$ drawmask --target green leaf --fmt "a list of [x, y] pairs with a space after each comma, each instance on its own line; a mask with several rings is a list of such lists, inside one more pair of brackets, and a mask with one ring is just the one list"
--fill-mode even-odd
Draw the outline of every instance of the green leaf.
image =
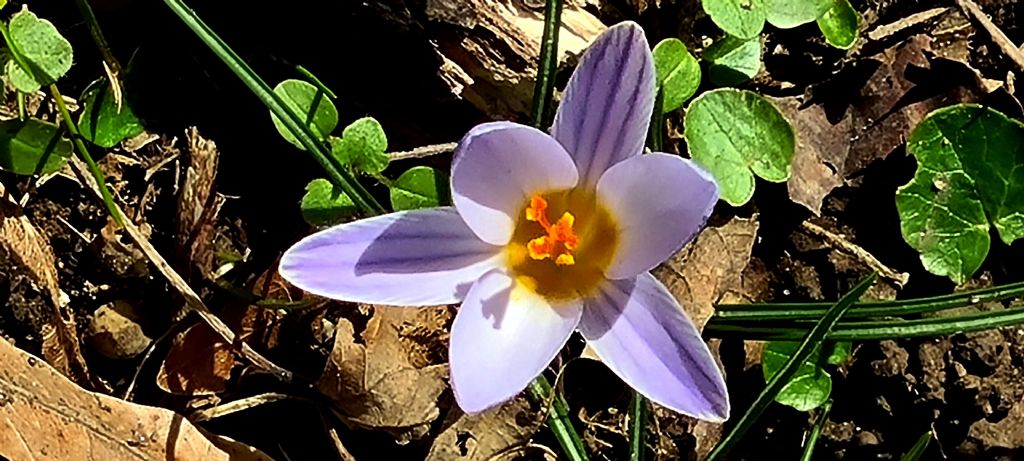
[[714, 43], [706, 49], [702, 57], [709, 63], [708, 70], [708, 78], [718, 86], [729, 86], [741, 84], [754, 78], [762, 67], [762, 43], [760, 37], [745, 40], [727, 36]]
[[391, 186], [390, 193], [392, 207], [395, 211], [416, 209], [439, 206], [444, 203], [450, 202], [450, 194], [448, 181], [444, 174], [425, 166], [418, 166], [405, 171]]
[[22, 175], [47, 174], [57, 171], [66, 164], [73, 152], [72, 142], [61, 136], [61, 131], [56, 125], [30, 118], [24, 121], [12, 120], [0, 121], [0, 169]]
[[848, 0], [834, 0], [832, 7], [823, 15], [817, 19], [817, 24], [824, 35], [827, 43], [834, 47], [841, 49], [850, 49], [858, 39], [861, 16], [853, 7]]
[[765, 0], [766, 18], [769, 23], [779, 28], [786, 29], [792, 28], [812, 22], [825, 14], [828, 9], [832, 7], [833, 0]]
[[20, 56], [20, 60], [12, 59], [5, 65], [5, 72], [17, 90], [24, 92], [33, 92], [39, 90], [41, 86], [54, 83], [71, 68], [73, 54], [71, 44], [59, 33], [52, 23], [47, 20], [38, 18], [35, 14], [24, 8], [11, 18], [8, 28], [8, 45]]
[[[793, 407], [801, 411], [808, 411], [818, 407], [827, 401], [831, 393], [832, 383], [830, 374], [819, 366], [820, 352], [816, 350], [810, 357], [801, 364], [797, 372], [779, 393], [776, 397], [777, 402]], [[763, 374], [766, 382], [772, 378], [793, 354], [800, 344], [795, 342], [769, 342], [762, 353], [762, 364]], [[835, 354], [831, 354], [829, 358], [830, 364]], [[842, 349], [837, 345], [836, 350], [850, 350]]]
[[687, 49], [685, 45], [680, 39], [670, 38], [662, 41], [654, 47], [653, 54], [657, 83], [663, 92], [663, 99], [662, 112], [667, 113], [677, 110], [696, 92], [701, 80], [701, 69], [698, 61]]
[[827, 358], [827, 364], [840, 365], [848, 359], [852, 352], [852, 342], [840, 342], [838, 343], [831, 343], [832, 347], [829, 355]]
[[937, 110], [929, 114], [910, 134], [907, 151], [916, 157], [918, 167], [913, 179], [897, 190], [896, 199], [904, 240], [919, 252], [924, 267], [934, 274], [946, 276], [958, 283], [963, 283], [975, 273], [986, 257], [990, 246], [990, 225], [995, 227], [1002, 241], [1009, 245], [1024, 235], [1024, 167], [1024, 125], [993, 109], [971, 104], [961, 104]]
[[83, 109], [78, 122], [78, 128], [84, 138], [101, 147], [110, 148], [116, 145], [123, 140], [136, 136], [144, 130], [142, 123], [135, 115], [126, 101], [118, 108], [109, 84], [104, 78], [95, 82], [86, 89], [83, 101]]
[[314, 226], [338, 224], [357, 214], [359, 210], [349, 197], [343, 191], [336, 187], [326, 179], [315, 179], [306, 186], [306, 193], [302, 199], [300, 207], [302, 215], [306, 222]]
[[744, 39], [749, 39], [758, 36], [763, 28], [766, 20], [765, 0], [702, 0], [703, 9], [719, 27], [729, 35]]
[[687, 144], [691, 157], [713, 175], [720, 186], [722, 198], [731, 205], [738, 206], [743, 205], [752, 197], [755, 184], [754, 175], [772, 182], [782, 182], [788, 180], [796, 142], [793, 129], [777, 108], [764, 98], [752, 92], [726, 88], [705, 92], [692, 101], [687, 109], [684, 121]]
[[[274, 93], [281, 97], [285, 104], [293, 111], [305, 120], [312, 133], [321, 141], [326, 140], [328, 135], [335, 129], [338, 123], [338, 115], [337, 110], [326, 94], [314, 85], [302, 80], [290, 79], [281, 82], [273, 89]], [[287, 141], [304, 150], [302, 145], [291, 133], [284, 124], [272, 112], [271, 116], [278, 131]]]
[[380, 124], [374, 119], [370, 117], [365, 117], [354, 122], [343, 130], [343, 137], [339, 140], [331, 139], [332, 152], [342, 163], [372, 175], [380, 174], [388, 165], [391, 160], [386, 153], [387, 147], [387, 141], [386, 136]]

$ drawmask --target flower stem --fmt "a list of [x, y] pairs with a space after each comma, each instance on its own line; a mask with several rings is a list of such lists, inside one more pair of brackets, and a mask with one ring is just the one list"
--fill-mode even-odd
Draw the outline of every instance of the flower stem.
[[816, 444], [821, 435], [824, 426], [827, 421], [833, 404], [831, 400], [827, 400], [821, 407], [814, 425], [806, 441], [805, 448], [800, 459], [802, 461], [811, 461], [812, 459]]
[[647, 412], [647, 403], [645, 398], [634, 390], [630, 404], [629, 425], [630, 461], [641, 461], [645, 460]]
[[562, 396], [554, 391], [545, 377], [541, 375], [528, 386], [528, 391], [534, 400], [543, 404], [550, 400], [551, 410], [547, 424], [561, 446], [567, 457], [573, 461], [588, 461], [584, 445], [573, 427], [568, 414], [568, 406]]
[[76, 124], [73, 120], [60, 92], [55, 84], [51, 84], [49, 87], [50, 92], [56, 104], [63, 123], [68, 131], [76, 149], [87, 165], [91, 173], [95, 179], [99, 187], [104, 203], [115, 223], [120, 227], [124, 226], [123, 218], [105, 181], [105, 176], [90, 154], [84, 142], [83, 142]]
[[181, 0], [164, 0], [165, 4], [192, 30], [269, 109], [286, 127], [323, 168], [332, 182], [343, 190], [363, 212], [370, 215], [384, 213], [384, 209], [373, 197], [330, 153], [303, 122], [303, 118], [288, 106], [240, 57]]
[[867, 290], [874, 282], [877, 277], [875, 272], [864, 279], [832, 306], [803, 339], [800, 345], [785, 364], [766, 384], [765, 388], [747, 411], [736, 423], [730, 431], [707, 457], [706, 461], [715, 461], [723, 459], [735, 446], [772, 402], [810, 355], [819, 347], [842, 316]]
[[558, 59], [558, 36], [561, 24], [562, 0], [547, 0], [545, 8], [545, 23], [540, 50], [540, 56], [536, 81], [534, 92], [531, 119], [534, 126], [543, 130], [548, 125], [552, 115], [551, 107], [554, 90], [554, 82]]

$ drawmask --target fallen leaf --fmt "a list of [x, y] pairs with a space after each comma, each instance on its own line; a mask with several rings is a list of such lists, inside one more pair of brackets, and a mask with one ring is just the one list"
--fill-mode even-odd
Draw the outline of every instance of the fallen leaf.
[[[176, 335], [171, 347], [157, 374], [157, 385], [166, 392], [179, 395], [199, 396], [216, 394], [224, 391], [236, 364], [234, 345], [226, 342], [205, 323], [198, 323]], [[278, 314], [273, 310], [255, 306], [236, 306], [225, 309], [220, 316], [236, 335], [238, 339], [256, 347], [266, 347], [271, 325]]]
[[[812, 88], [806, 104], [801, 97], [771, 98], [795, 128], [798, 142], [788, 186], [790, 198], [818, 215], [825, 196], [872, 162], [884, 158], [904, 143], [906, 136], [931, 110], [957, 102], [977, 101], [992, 89], [978, 74], [965, 63], [933, 57], [932, 38], [922, 34], [911, 37], [901, 44], [858, 62], [832, 80]], [[849, 88], [861, 88], [851, 95]]]
[[0, 338], [0, 457], [12, 460], [75, 460], [96, 461], [140, 460], [230, 460], [234, 461], [271, 460], [268, 456], [256, 449], [226, 438], [206, 434], [183, 417], [165, 409], [140, 405], [81, 389], [58, 372]]
[[59, 289], [55, 258], [48, 241], [38, 233], [21, 208], [6, 192], [2, 184], [0, 186], [0, 221], [0, 257], [17, 266], [20, 272], [28, 275], [29, 282], [48, 299], [50, 305], [43, 309], [32, 309], [33, 304], [17, 304], [13, 306], [15, 317], [26, 323], [37, 332], [41, 340], [42, 355], [47, 362], [78, 383], [85, 384], [91, 382], [90, 373], [80, 350], [75, 319]]
[[425, 461], [483, 461], [498, 458], [501, 454], [511, 453], [526, 444], [544, 421], [540, 413], [533, 410], [526, 398], [519, 396], [495, 410], [469, 416], [456, 407], [452, 408], [443, 425], [444, 429], [435, 439]]
[[156, 379], [157, 385], [166, 392], [174, 394], [195, 396], [216, 394], [224, 391], [235, 363], [234, 356], [231, 345], [226, 343], [205, 324], [201, 323], [192, 326], [176, 336], [168, 353], [158, 372]]
[[316, 383], [319, 390], [333, 401], [338, 412], [346, 423], [361, 428], [383, 430], [393, 435], [401, 443], [420, 438], [428, 432], [433, 421], [441, 415], [436, 403], [438, 396], [447, 389], [447, 368], [443, 351], [447, 342], [444, 327], [451, 318], [451, 310], [442, 307], [415, 309], [373, 306], [373, 314], [358, 340], [351, 322], [343, 318], [338, 320], [333, 350], [323, 373]]
[[655, 268], [653, 272], [677, 298], [696, 325], [701, 329], [714, 312], [714, 305], [731, 293], [743, 291], [742, 275], [748, 264], [759, 226], [756, 215], [748, 219], [734, 218], [722, 226], [706, 228], [693, 242], [661, 265]]

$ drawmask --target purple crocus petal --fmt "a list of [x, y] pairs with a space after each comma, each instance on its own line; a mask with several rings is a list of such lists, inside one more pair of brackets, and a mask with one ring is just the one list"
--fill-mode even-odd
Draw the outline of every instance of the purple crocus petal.
[[453, 207], [446, 207], [393, 213], [333, 227], [306, 237], [286, 251], [280, 262], [280, 274], [293, 285], [317, 295], [346, 301], [405, 306], [449, 304], [461, 301], [476, 279], [501, 263], [500, 248], [481, 241], [467, 226]]
[[552, 133], [573, 157], [580, 173], [581, 183], [593, 185], [607, 168], [628, 157], [642, 153], [654, 104], [655, 90], [655, 75], [652, 55], [642, 28], [633, 22], [624, 22], [609, 29], [596, 40], [585, 53], [570, 80], [556, 115]]
[[601, 360], [628, 384], [649, 399], [676, 412], [711, 421], [723, 421], [729, 417], [730, 407], [726, 385], [717, 364], [696, 328], [666, 288], [648, 272], [628, 280], [610, 281], [603, 286], [598, 294], [586, 301], [580, 327], [580, 331]]
[[705, 223], [718, 199], [718, 188], [712, 177], [693, 162], [675, 155], [654, 153], [630, 158], [613, 166], [600, 179], [597, 186], [598, 197], [615, 218], [619, 228], [619, 247], [606, 275], [609, 279], [626, 279], [649, 270], [665, 260], [693, 238]]
[[461, 141], [453, 158], [451, 183], [453, 201], [464, 220], [480, 239], [495, 245], [507, 244], [512, 234], [519, 213], [523, 210], [532, 194], [574, 187], [579, 179], [575, 164], [562, 146], [548, 134], [534, 128], [510, 122], [493, 122], [475, 126]]
[[471, 289], [457, 314], [452, 327], [449, 353], [451, 384], [458, 404], [467, 413], [481, 412], [508, 400], [519, 393], [548, 366], [564, 345], [580, 321], [582, 306], [581, 300], [568, 300], [563, 303], [553, 304], [524, 287], [502, 270], [494, 270], [484, 275]]

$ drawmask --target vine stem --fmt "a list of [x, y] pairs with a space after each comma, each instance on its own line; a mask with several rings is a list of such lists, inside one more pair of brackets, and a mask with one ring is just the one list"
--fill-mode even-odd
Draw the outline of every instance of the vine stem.
[[49, 89], [57, 107], [64, 125], [69, 132], [76, 149], [87, 165], [90, 172], [98, 184], [103, 201], [111, 216], [119, 228], [124, 228], [124, 220], [106, 183], [104, 174], [92, 157], [83, 141], [77, 126], [73, 120], [61, 93], [55, 84], [50, 84]]

